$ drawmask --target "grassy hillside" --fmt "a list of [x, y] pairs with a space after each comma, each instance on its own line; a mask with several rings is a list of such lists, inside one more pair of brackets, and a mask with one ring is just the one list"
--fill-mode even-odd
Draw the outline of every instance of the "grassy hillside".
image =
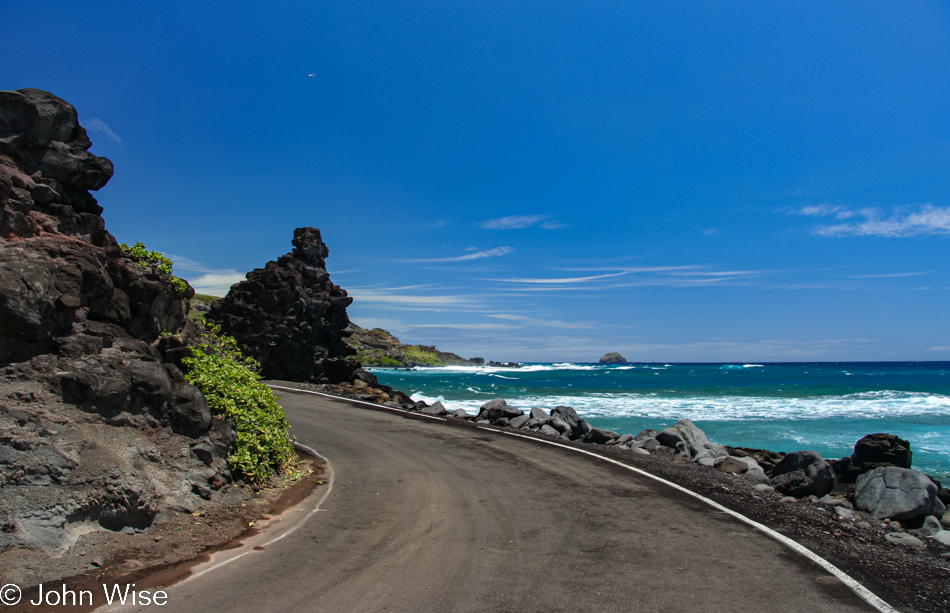
[[188, 317], [194, 321], [203, 321], [205, 313], [208, 311], [213, 303], [221, 298], [214, 296], [202, 294], [195, 294], [191, 301], [190, 300], [191, 308]]
[[351, 334], [346, 343], [356, 351], [356, 357], [363, 366], [378, 366], [401, 367], [459, 365], [483, 363], [478, 358], [467, 360], [453, 353], [439, 351], [434, 346], [414, 345], [406, 345], [387, 331], [379, 328], [368, 330], [362, 328], [351, 322], [347, 329]]

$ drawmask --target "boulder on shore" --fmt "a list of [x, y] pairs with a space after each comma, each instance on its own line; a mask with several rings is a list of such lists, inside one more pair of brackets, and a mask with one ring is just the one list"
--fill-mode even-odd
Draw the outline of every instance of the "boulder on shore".
[[[701, 452], [708, 449], [709, 442], [704, 432], [699, 428], [688, 418], [684, 418], [657, 434], [656, 438], [662, 445], [672, 448], [682, 450], [691, 458], [695, 457]], [[727, 455], [724, 448], [719, 455]]]
[[500, 425], [495, 423], [502, 419], [506, 420], [503, 425], [507, 425], [508, 420], [524, 415], [524, 411], [507, 404], [507, 401], [501, 398], [496, 398], [485, 403], [481, 408], [476, 420], [480, 421], [484, 420], [496, 425]]
[[831, 492], [835, 483], [835, 477], [831, 465], [823, 459], [819, 453], [812, 451], [799, 451], [787, 455], [772, 471], [771, 485], [783, 494], [800, 498], [812, 495], [820, 498]]
[[880, 519], [887, 518], [904, 522], [922, 519], [932, 513], [938, 486], [925, 474], [916, 470], [893, 467], [879, 467], [858, 477], [855, 488], [854, 499], [858, 509], [865, 511]]
[[854, 483], [859, 475], [879, 467], [893, 466], [900, 468], [910, 469], [912, 464], [912, 454], [909, 441], [900, 438], [895, 435], [886, 433], [869, 434], [862, 438], [855, 444], [853, 454], [849, 457], [843, 458], [835, 464], [834, 468], [839, 480], [845, 483]]

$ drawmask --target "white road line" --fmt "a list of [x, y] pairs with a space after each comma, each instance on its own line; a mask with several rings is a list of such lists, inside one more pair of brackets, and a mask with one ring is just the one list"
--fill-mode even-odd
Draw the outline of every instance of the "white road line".
[[[314, 514], [325, 509], [320, 508], [331, 492], [334, 484], [334, 472], [332, 466], [327, 458], [308, 446], [294, 442], [294, 446], [303, 449], [321, 459], [326, 463], [327, 474], [326, 481], [328, 486], [313, 508], [294, 525], [278, 536], [269, 540], [255, 543], [253, 547], [265, 547], [281, 540], [298, 530]], [[198, 572], [192, 574], [175, 584], [176, 586], [185, 584], [190, 581], [227, 565], [252, 553], [260, 553], [262, 550], [254, 550], [250, 544], [246, 544], [242, 553], [218, 562], [213, 562], [207, 567]], [[109, 605], [100, 605], [95, 611], [109, 612], [122, 610], [126, 608], [122, 605], [105, 608]], [[291, 508], [284, 512], [290, 512]], [[262, 534], [266, 535], [266, 531]]]
[[[334, 471], [328, 459], [324, 456], [311, 448], [299, 443], [294, 443], [295, 446], [301, 447], [323, 460], [326, 464], [327, 474], [327, 482], [328, 486], [323, 494], [312, 509], [292, 527], [275, 538], [257, 545], [263, 547], [276, 543], [297, 531], [312, 515], [322, 510], [320, 507], [332, 491], [334, 482]], [[252, 553], [256, 553], [254, 549], [250, 549], [238, 555], [215, 564], [199, 572], [192, 574], [181, 582], [182, 584], [202, 576]]]
[[[881, 613], [900, 613], [887, 603], [846, 573], [812, 551], [795, 541], [767, 527], [704, 496], [663, 478], [605, 456], [552, 441], [537, 438], [514, 432], [510, 432], [477, 426], [481, 430], [520, 438], [538, 443], [550, 445], [590, 456], [613, 464], [663, 484], [693, 497], [749, 525], [807, 558], [837, 578], [856, 594]], [[350, 403], [366, 405], [375, 409], [404, 414], [441, 421], [446, 421], [442, 418], [353, 399], [339, 397], [324, 393], [275, 385], [270, 385], [271, 388], [321, 396]]]

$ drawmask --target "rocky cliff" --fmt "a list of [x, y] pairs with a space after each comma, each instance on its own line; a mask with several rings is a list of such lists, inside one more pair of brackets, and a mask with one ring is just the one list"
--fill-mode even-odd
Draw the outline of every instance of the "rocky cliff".
[[324, 262], [329, 253], [318, 228], [307, 227], [294, 230], [293, 251], [247, 274], [246, 280], [233, 286], [225, 298], [213, 304], [205, 317], [206, 321], [221, 326], [222, 332], [235, 338], [243, 351], [260, 362], [263, 378], [302, 382], [333, 383], [353, 381], [360, 372], [360, 364], [350, 357], [353, 353], [344, 340], [349, 322], [345, 308], [353, 301], [345, 291], [330, 281]]
[[402, 344], [399, 339], [384, 329], [378, 328], [367, 330], [350, 322], [346, 342], [356, 353], [356, 357], [363, 366], [404, 367], [458, 365], [485, 365], [485, 360], [480, 358], [466, 359], [453, 353], [441, 351], [432, 346]]
[[191, 288], [175, 289], [171, 278], [124, 256], [114, 237], [106, 231], [101, 208], [89, 191], [103, 187], [114, 173], [111, 161], [89, 153], [90, 141], [72, 105], [49, 93], [33, 89], [0, 92], [0, 487], [0, 551], [15, 548], [63, 550], [83, 534], [95, 530], [141, 532], [173, 510], [196, 510], [231, 478], [224, 460], [234, 439], [233, 423], [212, 418], [203, 395], [183, 378], [179, 361], [196, 329], [186, 318]]

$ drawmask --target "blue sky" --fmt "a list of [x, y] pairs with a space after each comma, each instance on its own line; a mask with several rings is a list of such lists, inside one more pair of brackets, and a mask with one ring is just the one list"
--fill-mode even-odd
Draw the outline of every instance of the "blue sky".
[[288, 251], [294, 227], [319, 226], [332, 252], [327, 263], [333, 280], [355, 297], [349, 316], [360, 325], [385, 327], [407, 342], [432, 344], [468, 357], [531, 361], [595, 361], [608, 350], [639, 361], [950, 360], [950, 5], [944, 2], [491, 2], [66, 2], [5, 0], [0, 8], [0, 89], [42, 87], [74, 103], [94, 142], [93, 152], [113, 159], [117, 175], [98, 194], [108, 229], [121, 241], [138, 242], [172, 255], [178, 272], [200, 290], [219, 294], [246, 272]]

